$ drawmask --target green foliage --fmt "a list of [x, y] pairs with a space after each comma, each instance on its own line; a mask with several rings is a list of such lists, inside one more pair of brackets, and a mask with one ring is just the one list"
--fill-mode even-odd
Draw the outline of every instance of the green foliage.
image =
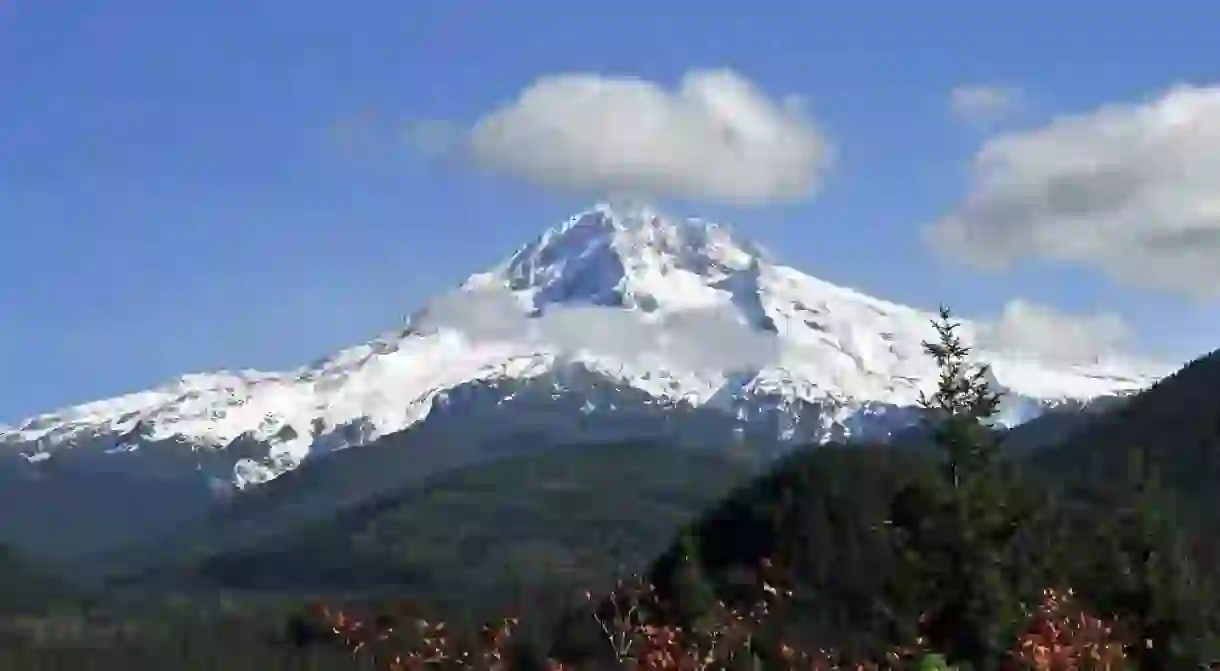
[[682, 554], [682, 564], [678, 578], [677, 588], [680, 595], [678, 601], [682, 606], [682, 619], [698, 621], [700, 616], [713, 612], [717, 596], [714, 589], [707, 579], [703, 566], [699, 541], [691, 530], [686, 529], [679, 536], [678, 545]]
[[[1128, 654], [1146, 671], [1186, 668], [1206, 661], [1205, 647], [1209, 626], [1207, 619], [1208, 604], [1215, 604], [1217, 595], [1204, 580], [1183, 542], [1183, 534], [1174, 516], [1174, 496], [1164, 489], [1155, 470], [1148, 465], [1144, 453], [1137, 451], [1131, 454], [1131, 480], [1127, 483], [1134, 491], [1134, 497], [1112, 506], [1112, 516], [1098, 527], [1094, 536], [1101, 562], [1080, 578], [1083, 587], [1098, 594], [1098, 606], [1121, 617], [1130, 640]], [[1104, 579], [1105, 585], [1094, 584]]]
[[944, 655], [934, 653], [925, 655], [920, 660], [916, 671], [954, 671], [954, 667], [950, 666]]
[[55, 604], [71, 601], [78, 596], [72, 587], [42, 569], [10, 547], [0, 543], [0, 616], [41, 611]]
[[936, 477], [910, 481], [893, 499], [891, 526], [901, 560], [889, 590], [891, 598], [912, 600], [895, 604], [897, 611], [909, 615], [913, 606], [921, 609], [918, 630], [934, 649], [944, 651], [951, 662], [967, 662], [981, 671], [998, 668], [1022, 621], [1022, 604], [1033, 596], [1014, 581], [1023, 568], [1015, 564], [1014, 545], [1028, 512], [1013, 504], [1012, 489], [998, 463], [998, 439], [988, 423], [997, 411], [1000, 398], [988, 388], [986, 366], [971, 367], [968, 361], [970, 349], [962, 344], [948, 310], [943, 308], [935, 325], [939, 341], [924, 343], [925, 350], [941, 368], [936, 392], [930, 396], [921, 396], [920, 403], [934, 423], [934, 440], [941, 449], [942, 468]]
[[950, 311], [942, 306], [938, 320], [932, 323], [938, 337], [937, 342], [923, 342], [924, 351], [938, 364], [939, 372], [936, 391], [930, 396], [920, 392], [919, 405], [929, 414], [934, 426], [933, 440], [943, 451], [947, 479], [954, 489], [979, 482], [993, 465], [998, 449], [998, 440], [988, 421], [993, 418], [999, 407], [1000, 395], [990, 390], [987, 380], [989, 369], [987, 365], [971, 366], [968, 357], [971, 349], [964, 345], [956, 332], [960, 325], [952, 320]]
[[161, 604], [138, 611], [100, 613], [66, 612], [35, 617], [0, 618], [0, 669], [30, 671], [69, 669], [90, 670], [161, 671], [165, 669], [212, 671], [265, 671], [272, 668], [287, 671], [365, 671], [369, 666], [355, 662], [349, 652], [330, 645], [298, 646], [284, 636], [280, 625], [286, 612], [247, 605], [234, 613], [196, 612], [203, 604], [189, 604], [186, 609]]
[[1072, 579], [1079, 591], [1092, 599], [1099, 611], [1116, 613], [1129, 631], [1130, 653], [1146, 669], [1189, 668], [1220, 656], [1220, 591], [1220, 507], [1215, 506], [1215, 483], [1220, 481], [1220, 356], [1219, 352], [1200, 358], [1069, 437], [1063, 444], [1032, 456], [1038, 470], [1056, 473], [1073, 485], [1075, 492], [1085, 492], [1070, 529], [1077, 543], [1090, 549], [1071, 560]]
[[[1217, 510], [1208, 495], [1220, 454], [1220, 354], [1208, 370], [1191, 369], [1069, 432], [1058, 429], [1050, 434], [1063, 442], [1012, 457], [987, 426], [995, 395], [982, 388], [987, 373], [966, 363], [967, 349], [951, 339], [930, 345], [945, 363], [937, 393], [926, 399], [940, 450], [925, 450], [920, 435], [913, 438], [918, 450], [905, 445], [828, 445], [796, 453], [707, 511], [691, 529], [700, 539], [705, 578], [719, 596], [738, 606], [748, 601], [732, 577], [769, 555], [787, 558], [795, 597], [784, 615], [785, 641], [802, 648], [834, 647], [854, 658], [876, 658], [879, 651], [920, 636], [957, 657], [996, 657], [1012, 640], [1022, 603], [1032, 607], [1044, 587], [1073, 587], [1083, 608], [1100, 616], [1118, 615], [1122, 633], [1133, 643], [1150, 631], [1169, 641], [1170, 668], [1186, 668], [1205, 655], [1220, 657], [1215, 635], [1220, 603], [1214, 590], [1214, 529], [1201, 512]], [[1140, 494], [1125, 454], [1093, 441], [1102, 437], [1121, 447], [1129, 434], [1162, 437], [1148, 457], [1163, 475], [1161, 488]], [[674, 590], [682, 553], [677, 541], [654, 565], [653, 579], [661, 589]], [[1175, 402], [1214, 419], [1170, 422]], [[1180, 452], [1195, 469], [1182, 469], [1174, 459]]]
[[687, 522], [753, 472], [745, 465], [714, 453], [677, 450], [655, 440], [561, 447], [541, 454], [507, 457], [431, 477], [422, 482], [357, 504], [329, 518], [286, 531], [251, 546], [214, 554], [201, 563], [197, 573], [202, 589], [291, 590], [301, 594], [337, 592], [409, 597], [476, 620], [559, 596], [604, 588], [619, 575], [645, 567]]
[[[1197, 530], [1189, 540], [1204, 565], [1220, 567], [1220, 506], [1215, 506], [1215, 483], [1220, 482], [1220, 350], [1193, 362], [1069, 435], [1063, 442], [1033, 454], [1030, 459], [1039, 471], [1051, 473], [1071, 482], [1104, 487], [1110, 497], [1132, 497], [1132, 470], [1154, 469], [1178, 503], [1175, 512], [1181, 527]], [[1143, 465], [1131, 463], [1133, 453]]]
[[[794, 596], [785, 604], [781, 633], [783, 639], [807, 649], [832, 646], [855, 658], [880, 656], [888, 646], [886, 628], [888, 620], [878, 596], [892, 571], [893, 557], [884, 526], [890, 498], [910, 474], [932, 471], [936, 466], [925, 454], [875, 447], [827, 445], [793, 454], [769, 473], [738, 488], [702, 516], [689, 531], [700, 540], [700, 558], [705, 578], [720, 598], [733, 607], [746, 609], [760, 597], [750, 576], [763, 558], [782, 558]], [[678, 584], [685, 555], [676, 541], [655, 563], [649, 577], [665, 598], [678, 601], [681, 610], [686, 610]]]

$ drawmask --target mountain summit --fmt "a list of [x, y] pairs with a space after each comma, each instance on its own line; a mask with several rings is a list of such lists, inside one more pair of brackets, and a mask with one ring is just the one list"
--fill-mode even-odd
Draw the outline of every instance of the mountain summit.
[[646, 206], [630, 204], [624, 207], [598, 206], [546, 232], [490, 272], [472, 277], [465, 286], [506, 288], [521, 295], [536, 313], [544, 312], [548, 306], [582, 304], [633, 309], [651, 313], [659, 309], [674, 311], [716, 304], [725, 289], [733, 296], [732, 278], [757, 276], [764, 252], [751, 243], [740, 241], [726, 228], [696, 220], [673, 222]]
[[[66, 461], [111, 470], [111, 458], [157, 470], [196, 473], [215, 488], [245, 488], [277, 477], [317, 455], [363, 444], [442, 415], [513, 406], [513, 420], [550, 402], [576, 403], [585, 430], [594, 431], [600, 417], [646, 407], [654, 415], [694, 413], [731, 432], [770, 436], [781, 442], [817, 442], [856, 436], [882, 436], [911, 424], [917, 392], [931, 386], [936, 372], [921, 350], [933, 315], [830, 284], [783, 265], [724, 227], [699, 220], [674, 221], [647, 207], [598, 205], [547, 231], [488, 271], [473, 275], [456, 290], [427, 303], [402, 329], [288, 372], [230, 371], [185, 376], [155, 389], [58, 410], [0, 428], [0, 457], [34, 466]], [[978, 356], [994, 365], [994, 383], [1007, 393], [1004, 420], [1011, 424], [1031, 418], [1050, 406], [1136, 391], [1150, 385], [1162, 371], [1115, 363], [1053, 363], [982, 349]], [[971, 340], [978, 328], [964, 323], [962, 335]]]

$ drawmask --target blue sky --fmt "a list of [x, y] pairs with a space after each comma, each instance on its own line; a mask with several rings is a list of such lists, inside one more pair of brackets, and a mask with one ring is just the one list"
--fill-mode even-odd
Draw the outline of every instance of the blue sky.
[[[588, 0], [582, 3], [369, 0], [349, 6], [305, 0], [237, 2], [128, 0], [55, 2], [0, 0], [0, 376], [0, 420], [149, 386], [185, 372], [220, 368], [293, 366], [391, 327], [429, 296], [449, 288], [590, 202], [587, 195], [540, 188], [507, 175], [436, 163], [405, 142], [403, 129], [418, 121], [445, 121], [458, 129], [509, 103], [540, 77], [566, 72], [638, 77], [672, 88], [693, 68], [730, 68], [770, 96], [799, 95], [837, 154], [815, 198], [750, 207], [690, 198], [667, 201], [669, 211], [727, 220], [791, 264], [824, 279], [925, 308], [946, 301], [964, 316], [993, 316], [1017, 296], [1067, 313], [1116, 312], [1132, 327], [1139, 350], [1183, 360], [1220, 344], [1216, 299], [1145, 280], [1160, 267], [1127, 248], [1121, 259], [1136, 271], [1120, 282], [1099, 263], [1060, 264], [1043, 250], [1004, 272], [986, 271], [930, 247], [923, 230], [958, 207], [971, 188], [970, 160], [992, 135], [1035, 132], [1062, 115], [1089, 114], [1106, 104], [1143, 104], [1179, 82], [1206, 87], [1220, 79], [1214, 47], [1220, 4], [1185, 0], [1157, 4], [1031, 0], [1019, 3], [782, 2], [702, 4]], [[1005, 116], [982, 122], [963, 119], [950, 108], [950, 91], [961, 86], [1009, 87], [1020, 94]], [[1194, 204], [1214, 184], [1194, 185]], [[1220, 264], [1212, 250], [1191, 257]]]

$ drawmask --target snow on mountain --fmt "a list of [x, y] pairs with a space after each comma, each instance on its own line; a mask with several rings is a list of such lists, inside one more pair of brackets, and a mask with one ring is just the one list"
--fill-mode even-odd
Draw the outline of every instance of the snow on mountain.
[[[822, 440], [868, 433], [870, 425], [892, 430], [907, 421], [890, 411], [913, 406], [920, 390], [930, 387], [936, 372], [922, 350], [933, 315], [827, 283], [775, 262], [768, 253], [720, 226], [699, 220], [675, 221], [644, 207], [599, 205], [549, 230], [489, 271], [472, 276], [451, 294], [437, 298], [410, 319], [408, 327], [288, 372], [231, 371], [189, 375], [151, 390], [67, 408], [0, 427], [0, 456], [19, 454], [32, 463], [82, 451], [106, 454], [168, 449], [185, 463], [203, 463], [211, 455], [234, 452], [211, 476], [240, 487], [264, 482], [300, 465], [310, 455], [362, 444], [420, 422], [457, 390], [467, 386], [547, 379], [574, 367], [665, 404], [722, 411], [746, 422], [758, 416], [780, 417], [781, 439]], [[1140, 390], [1168, 371], [1158, 366], [1119, 361], [1051, 364], [1015, 352], [977, 352], [993, 366], [993, 383], [1008, 395], [1003, 422], [1026, 421], [1049, 406]], [[966, 322], [961, 333], [970, 341], [979, 327]], [[514, 386], [507, 384], [499, 403], [511, 401]], [[603, 410], [590, 400], [584, 412]]]

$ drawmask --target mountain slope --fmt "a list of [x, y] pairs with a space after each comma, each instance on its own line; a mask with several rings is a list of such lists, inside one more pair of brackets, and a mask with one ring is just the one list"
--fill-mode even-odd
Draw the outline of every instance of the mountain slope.
[[[652, 433], [684, 443], [764, 448], [853, 439], [882, 439], [913, 424], [916, 394], [932, 382], [935, 371], [920, 349], [933, 315], [867, 296], [802, 274], [721, 226], [697, 220], [675, 221], [638, 206], [618, 209], [603, 205], [576, 215], [412, 315], [405, 328], [282, 374], [250, 371], [189, 375], [156, 389], [55, 411], [0, 428], [0, 482], [11, 483], [8, 496], [40, 502], [23, 508], [54, 510], [61, 520], [86, 509], [94, 520], [139, 507], [144, 518], [122, 522], [122, 534], [96, 524], [88, 544], [148, 536], [206, 508], [210, 501], [266, 483], [320, 457], [438, 422], [447, 428], [484, 421], [488, 440], [501, 431], [530, 430], [554, 442], [605, 440]], [[1017, 353], [982, 350], [978, 355], [993, 364], [993, 383], [1008, 394], [1002, 421], [1016, 425], [1047, 410], [1145, 388], [1161, 371], [1124, 362], [1045, 362]], [[456, 464], [466, 457], [421, 454], [418, 476], [427, 475], [427, 463]], [[963, 333], [971, 339], [980, 329], [965, 323]]]
[[1129, 478], [1133, 453], [1138, 453], [1155, 475], [1176, 497], [1186, 515], [1196, 522], [1214, 565], [1220, 565], [1220, 514], [1215, 504], [1215, 490], [1220, 481], [1220, 350], [1195, 360], [1113, 411], [1068, 433], [1058, 444], [1033, 455], [1034, 463], [1044, 469], [1094, 481], [1121, 483]]
[[0, 618], [17, 613], [39, 612], [43, 608], [57, 600], [65, 600], [79, 596], [69, 584], [43, 570], [41, 566], [18, 553], [4, 544], [0, 544]]
[[[408, 328], [283, 374], [246, 371], [186, 376], [158, 389], [78, 406], [28, 419], [0, 432], [6, 451], [39, 462], [69, 448], [122, 453], [160, 442], [160, 452], [180, 452], [211, 475], [242, 485], [260, 482], [292, 468], [310, 454], [360, 444], [423, 419], [448, 392], [473, 381], [523, 380], [549, 373], [558, 366], [577, 365], [653, 395], [658, 401], [732, 407], [831, 399], [858, 409], [866, 404], [909, 406], [932, 371], [919, 350], [930, 315], [823, 282], [771, 261], [764, 252], [721, 227], [696, 220], [675, 223], [642, 208], [622, 213], [601, 205], [549, 231], [489, 272], [473, 275], [443, 306], [450, 319], [435, 318], [435, 304], [415, 315]], [[1098, 364], [1050, 365], [1008, 355], [983, 352], [995, 365], [996, 382], [1019, 397], [1036, 401], [1085, 398], [1140, 389], [1156, 378], [1144, 370]], [[593, 318], [588, 306], [608, 307], [621, 331], [613, 339], [647, 334], [649, 349], [623, 362], [623, 352], [584, 351], [571, 345], [606, 345], [593, 338], [564, 340], [559, 318]], [[267, 447], [230, 455], [222, 467], [208, 460], [245, 436]], [[717, 338], [744, 338], [745, 344], [773, 350], [742, 355]], [[1018, 420], [1030, 409], [1013, 407]], [[850, 425], [845, 413], [832, 421]]]
[[[1220, 356], [1219, 352], [1193, 362], [1145, 391], [1103, 409], [1088, 409], [1087, 417], [1032, 421], [1008, 433], [1026, 449], [1005, 452], [1015, 465], [1011, 485], [1042, 504], [1018, 546], [1034, 584], [1066, 580], [1085, 603], [1102, 613], [1118, 604], [1137, 609], [1143, 596], [1131, 598], [1131, 561], [1144, 547], [1118, 532], [1138, 533], [1142, 543], [1151, 543], [1149, 566], [1169, 566], [1171, 556], [1183, 558], [1175, 581], [1156, 586], [1158, 609], [1183, 585], [1185, 600], [1199, 599], [1198, 612], [1181, 613], [1192, 626], [1220, 632], [1220, 605], [1207, 591], [1220, 582], [1220, 516], [1215, 505], [1215, 484], [1220, 481]], [[885, 529], [892, 514], [890, 504], [901, 485], [938, 466], [941, 453], [927, 449], [927, 437], [913, 431], [886, 445], [829, 445], [793, 454], [707, 510], [692, 527], [696, 559], [718, 597], [728, 600], [745, 596], [733, 576], [752, 570], [763, 557], [781, 556], [792, 560], [790, 579], [798, 595], [784, 640], [870, 653], [883, 650], [891, 630], [887, 621], [887, 578], [892, 578], [897, 551]], [[1183, 543], [1148, 526], [1126, 526], [1147, 472], [1129, 472], [1133, 450], [1142, 454], [1162, 488], [1150, 501]], [[664, 594], [678, 594], [686, 548], [677, 537], [653, 566], [650, 577]]]
[[412, 598], [504, 606], [521, 588], [567, 591], [600, 587], [624, 570], [639, 570], [662, 550], [677, 529], [754, 470], [719, 453], [675, 449], [652, 440], [589, 445], [559, 445], [538, 454], [506, 457], [442, 473], [351, 506], [326, 519], [289, 529], [253, 543], [208, 555], [197, 567], [195, 582], [200, 586], [291, 591], [373, 591], [378, 593], [410, 591]]

